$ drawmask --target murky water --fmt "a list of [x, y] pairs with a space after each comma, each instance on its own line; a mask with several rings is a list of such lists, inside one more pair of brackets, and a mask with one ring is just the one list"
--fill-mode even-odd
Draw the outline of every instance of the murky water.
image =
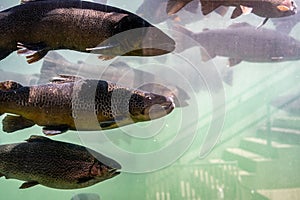
[[[169, 87], [177, 87], [183, 89], [188, 95], [187, 106], [177, 108], [165, 117], [148, 122], [144, 122], [106, 131], [69, 131], [63, 134], [51, 137], [51, 139], [84, 145], [120, 162], [122, 166], [122, 173], [114, 178], [83, 189], [71, 190], [61, 190], [48, 188], [40, 185], [26, 189], [18, 189], [23, 181], [12, 179], [0, 178], [0, 196], [7, 200], [28, 199], [34, 200], [41, 199], [55, 199], [68, 200], [78, 193], [94, 193], [99, 195], [101, 200], [112, 199], [178, 200], [183, 199], [197, 200], [204, 199], [300, 199], [300, 160], [298, 155], [300, 148], [300, 115], [297, 99], [300, 78], [299, 61], [260, 63], [242, 62], [232, 68], [227, 68], [227, 58], [217, 57], [207, 62], [201, 61], [200, 47], [194, 47], [183, 51], [177, 49], [174, 53], [158, 57], [148, 58], [119, 57], [109, 61], [101, 61], [94, 55], [65, 50], [56, 51], [71, 65], [79, 68], [73, 71], [54, 70], [50, 73], [71, 72], [76, 75], [101, 79], [111, 63], [124, 62], [133, 68], [120, 77], [114, 77], [113, 81], [132, 87], [136, 87], [148, 82], [156, 82]], [[17, 55], [15, 52], [0, 62], [0, 80], [13, 80], [24, 85], [35, 85], [40, 79], [45, 59], [29, 65], [24, 57]], [[204, 18], [184, 11], [184, 16], [191, 16], [184, 20], [191, 21], [185, 26], [195, 32], [200, 32], [204, 28], [224, 28], [235, 22], [248, 22], [256, 27], [263, 19], [253, 15], [242, 16], [230, 21], [230, 12], [223, 17], [214, 13]], [[24, 141], [32, 135], [43, 135], [41, 127], [35, 126], [12, 133], [0, 132], [0, 143], [4, 144]], [[137, 0], [129, 2], [113, 0], [107, 3], [135, 12], [142, 0]], [[2, 10], [18, 4], [18, 0], [10, 1], [0, 2]], [[173, 32], [164, 21], [157, 26], [172, 36]], [[133, 69], [153, 74], [143, 78], [136, 74], [132, 77]], [[300, 28], [295, 26], [290, 35], [299, 40]], [[196, 41], [184, 34], [184, 44], [192, 46]], [[276, 104], [277, 108], [272, 103], [281, 95], [290, 95]], [[282, 109], [282, 106], [295, 101], [293, 109]], [[83, 65], [78, 65], [78, 60], [89, 64], [90, 71]], [[264, 28], [275, 29], [270, 20]]]

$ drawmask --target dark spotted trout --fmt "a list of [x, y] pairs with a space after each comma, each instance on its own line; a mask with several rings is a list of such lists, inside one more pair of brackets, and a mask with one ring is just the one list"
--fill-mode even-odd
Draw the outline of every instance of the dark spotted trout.
[[[263, 25], [270, 18], [275, 18], [284, 17], [288, 16], [293, 15], [297, 12], [297, 6], [293, 0], [200, 0], [201, 4], [201, 7], [203, 15], [206, 15], [217, 9], [218, 9], [222, 6], [230, 6], [235, 7], [231, 16], [231, 18], [235, 18], [243, 14], [253, 13], [258, 16], [266, 18], [262, 24]], [[187, 4], [194, 0], [168, 0], [167, 12], [170, 14], [174, 14], [175, 13]]]
[[27, 87], [12, 81], [7, 81], [0, 83], [0, 113], [10, 113], [16, 115], [7, 115], [3, 120], [3, 131], [8, 132], [13, 132], [36, 124], [44, 127], [43, 132], [47, 135], [53, 135], [62, 133], [68, 130], [85, 130], [89, 131], [115, 128], [137, 122], [146, 121], [162, 117], [171, 112], [174, 108], [173, 97], [167, 97], [153, 93], [140, 90], [127, 88], [107, 81], [99, 80], [87, 79], [71, 76], [61, 76], [53, 79], [51, 83], [47, 84]]
[[25, 142], [0, 145], [0, 176], [4, 176], [8, 179], [17, 179], [25, 182], [20, 187], [20, 189], [28, 188], [40, 184], [49, 187], [59, 189], [74, 189], [87, 187], [114, 177], [120, 174], [121, 165], [115, 161], [91, 149], [78, 145], [52, 140], [46, 137], [33, 135]]
[[44, 57], [49, 50], [66, 49], [101, 54], [103, 59], [107, 59], [112, 57], [121, 55], [126, 56], [153, 56], [165, 54], [174, 50], [175, 46], [175, 42], [163, 32], [140, 17], [134, 14], [124, 10], [106, 5], [96, 3], [77, 0], [31, 0], [22, 2], [24, 3], [0, 12], [0, 60], [5, 58], [11, 53], [18, 50], [18, 54], [26, 55], [28, 63], [32, 63], [37, 61]]

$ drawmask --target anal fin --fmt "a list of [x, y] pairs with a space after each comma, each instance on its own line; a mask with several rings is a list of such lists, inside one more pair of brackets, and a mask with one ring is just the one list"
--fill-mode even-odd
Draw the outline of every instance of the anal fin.
[[98, 56], [98, 58], [104, 61], [110, 60], [116, 57], [116, 56], [105, 55], [102, 55]]
[[32, 121], [22, 117], [23, 116], [18, 116], [8, 115], [2, 120], [3, 126], [3, 131], [9, 133], [13, 132], [27, 128], [31, 127], [32, 126], [36, 124]]
[[35, 44], [29, 45], [31, 44], [25, 44], [18, 42], [17, 47], [20, 50], [17, 50], [17, 54], [21, 55], [25, 55], [28, 63], [30, 64], [38, 61], [44, 57], [48, 52], [51, 49], [46, 46], [46, 45], [42, 43]]
[[24, 189], [32, 187], [39, 184], [37, 181], [26, 181], [28, 182], [24, 182], [19, 188], [20, 189]]
[[233, 11], [231, 17], [231, 19], [234, 19], [243, 14], [243, 12], [241, 8], [240, 7], [236, 7]]

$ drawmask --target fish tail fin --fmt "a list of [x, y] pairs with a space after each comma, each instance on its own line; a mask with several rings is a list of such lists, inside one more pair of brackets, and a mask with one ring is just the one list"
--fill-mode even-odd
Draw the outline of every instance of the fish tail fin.
[[166, 10], [168, 15], [171, 15], [176, 13], [181, 9], [187, 4], [189, 3], [189, 1], [185, 2], [187, 1], [177, 0], [168, 0], [167, 5], [167, 6]]
[[220, 2], [216, 1], [204, 0], [200, 0], [201, 4], [201, 8], [203, 15], [206, 15], [210, 13], [222, 5]]
[[7, 115], [7, 117], [6, 115], [2, 121], [3, 131], [7, 133], [11, 133], [16, 131], [31, 127], [32, 126], [36, 124], [30, 120], [26, 119], [21, 116], [19, 116]]

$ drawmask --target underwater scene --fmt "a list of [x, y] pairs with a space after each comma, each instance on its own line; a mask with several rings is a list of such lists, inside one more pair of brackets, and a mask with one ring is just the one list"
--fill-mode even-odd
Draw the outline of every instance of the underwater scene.
[[243, 1], [221, 0], [88, 0], [1, 0], [0, 9], [0, 197], [9, 200], [54, 200], [130, 200], [134, 199], [145, 200], [293, 200], [300, 199], [300, 120], [300, 25], [300, 0], [257, 0]]

